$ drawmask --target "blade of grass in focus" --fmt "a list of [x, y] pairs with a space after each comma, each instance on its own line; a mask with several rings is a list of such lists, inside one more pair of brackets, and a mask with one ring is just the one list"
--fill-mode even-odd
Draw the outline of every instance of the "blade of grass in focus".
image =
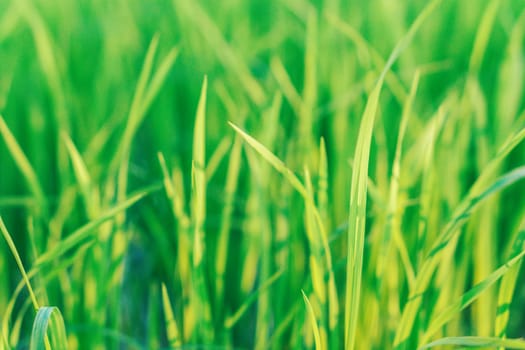
[[198, 311], [200, 321], [197, 327], [197, 337], [205, 344], [211, 344], [213, 340], [213, 332], [211, 308], [209, 294], [207, 290], [205, 274], [207, 262], [205, 258], [206, 246], [205, 242], [206, 208], [206, 176], [205, 172], [206, 140], [206, 111], [207, 77], [205, 77], [203, 83], [195, 120], [193, 146], [192, 171], [192, 203], [191, 218], [193, 230], [192, 265], [194, 270], [192, 274], [194, 293], [194, 305]]
[[42, 307], [38, 309], [33, 325], [30, 343], [30, 350], [47, 350], [46, 343], [46, 335], [49, 337], [50, 349], [63, 350], [68, 349], [65, 327], [60, 311], [55, 307]]
[[355, 168], [353, 173], [350, 194], [350, 201], [348, 239], [345, 318], [345, 349], [354, 349], [359, 310], [362, 278], [362, 274], [366, 213], [367, 179], [372, 131], [380, 94], [385, 76], [397, 58], [410, 42], [422, 23], [432, 12], [441, 1], [431, 1], [414, 21], [407, 34], [401, 39], [393, 50], [384, 68], [378, 81], [369, 96], [367, 102], [360, 126], [354, 158]]

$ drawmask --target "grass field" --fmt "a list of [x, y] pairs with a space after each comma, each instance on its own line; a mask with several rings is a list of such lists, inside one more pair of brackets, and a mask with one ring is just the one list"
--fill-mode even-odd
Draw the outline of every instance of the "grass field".
[[0, 7], [0, 349], [379, 349], [525, 348], [525, 277], [521, 265], [525, 250], [525, 9], [523, 0], [434, 0], [430, 1], [250, 0], [199, 1], [181, 0], [3, 0]]

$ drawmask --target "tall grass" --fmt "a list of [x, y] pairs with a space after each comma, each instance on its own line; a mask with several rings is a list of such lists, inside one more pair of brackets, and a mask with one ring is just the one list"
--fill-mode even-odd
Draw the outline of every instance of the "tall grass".
[[0, 349], [150, 349], [154, 348], [331, 349], [525, 348], [523, 273], [525, 222], [525, 109], [525, 11], [520, 0], [481, 0], [476, 2], [445, 0], [401, 2], [378, 0], [362, 2], [288, 0], [284, 1], [183, 1], [8, 0], [0, 3], [0, 227], [5, 244], [0, 243]]

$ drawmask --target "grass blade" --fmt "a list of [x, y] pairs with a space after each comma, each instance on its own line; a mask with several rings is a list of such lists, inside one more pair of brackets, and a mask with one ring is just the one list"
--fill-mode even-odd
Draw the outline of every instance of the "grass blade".
[[302, 295], [308, 312], [311, 325], [314, 336], [315, 342], [315, 349], [318, 350], [322, 350], [324, 349], [322, 345], [321, 340], [320, 334], [316, 319], [315, 313], [311, 304], [308, 298], [304, 292], [305, 291], [301, 290]]
[[197, 109], [194, 129], [193, 144], [192, 175], [192, 216], [191, 216], [193, 231], [193, 256], [192, 261], [194, 270], [193, 274], [194, 292], [194, 300], [200, 319], [200, 326], [198, 330], [200, 340], [207, 344], [212, 343], [213, 333], [212, 319], [210, 302], [205, 279], [205, 267], [204, 254], [206, 250], [205, 243], [206, 203], [206, 172], [205, 168], [206, 156], [206, 110], [207, 77], [205, 77], [203, 81], [200, 98]]
[[234, 197], [237, 190], [241, 164], [241, 156], [242, 146], [240, 136], [236, 136], [231, 151], [226, 178], [225, 191], [225, 201], [221, 216], [221, 222], [218, 241], [216, 249], [215, 274], [216, 274], [215, 281], [216, 305], [221, 315], [225, 296], [223, 291], [226, 284], [226, 267], [228, 260], [228, 251], [230, 239], [230, 232], [232, 224], [232, 217], [234, 210]]
[[240, 59], [236, 53], [224, 38], [220, 30], [211, 18], [197, 2], [182, 2], [174, 0], [173, 3], [175, 8], [195, 22], [198, 29], [206, 41], [208, 41], [214, 50], [217, 57], [226, 68], [232, 70], [250, 98], [256, 105], [261, 106], [266, 102], [266, 96], [264, 90], [258, 81], [252, 74], [245, 62]]
[[50, 339], [50, 348], [54, 350], [67, 350], [67, 343], [66, 332], [62, 316], [58, 308], [46, 306], [39, 308], [33, 324], [32, 334], [31, 335], [30, 350], [46, 350], [47, 335]]
[[355, 337], [359, 312], [360, 294], [362, 278], [362, 271], [366, 213], [366, 202], [368, 179], [368, 165], [372, 132], [376, 112], [383, 80], [380, 80], [370, 95], [367, 104], [362, 120], [359, 133], [355, 154], [355, 164], [351, 187], [348, 235], [346, 293], [345, 318], [345, 349], [353, 350], [355, 345]]
[[229, 121], [230, 126], [238, 133], [243, 137], [246, 142], [262, 156], [265, 160], [271, 164], [273, 168], [283, 175], [292, 186], [297, 191], [304, 197], [307, 197], [307, 193], [304, 186], [296, 175], [288, 168], [286, 166], [283, 161], [278, 158], [265, 147], [256, 140], [251, 136], [241, 129]]
[[473, 47], [470, 59], [469, 66], [469, 72], [474, 75], [477, 75], [481, 67], [483, 57], [486, 52], [487, 47], [490, 36], [491, 31], [494, 23], [501, 0], [492, 0], [487, 7], [485, 11], [478, 30]]
[[381, 90], [385, 76], [401, 53], [408, 45], [424, 20], [428, 17], [440, 2], [440, 0], [436, 0], [429, 3], [416, 19], [405, 36], [399, 42], [393, 50], [381, 74], [377, 83], [369, 96], [361, 122], [354, 158], [354, 171], [352, 177], [350, 197], [348, 240], [346, 294], [345, 319], [345, 349], [354, 350], [359, 309], [362, 275], [363, 256], [366, 214], [366, 205], [369, 155], [373, 127]]
[[27, 274], [24, 267], [20, 256], [11, 236], [8, 231], [1, 216], [0, 216], [0, 230], [10, 249], [15, 259], [19, 269], [23, 277], [23, 279], [27, 287], [35, 310], [39, 308], [39, 305], [35, 294], [31, 285]]
[[36, 174], [28, 159], [21, 148], [16, 139], [9, 129], [3, 117], [0, 114], [0, 134], [4, 140], [8, 149], [10, 152], [13, 159], [18, 167], [29, 187], [32, 193], [35, 197], [40, 207], [45, 212], [47, 208], [45, 196]]
[[228, 329], [232, 328], [241, 318], [245, 314], [248, 309], [257, 299], [259, 295], [270, 287], [274, 283], [280, 278], [284, 271], [278, 271], [272, 275], [269, 279], [262, 283], [256, 291], [251, 294], [237, 310], [233, 314], [226, 318], [224, 325]]

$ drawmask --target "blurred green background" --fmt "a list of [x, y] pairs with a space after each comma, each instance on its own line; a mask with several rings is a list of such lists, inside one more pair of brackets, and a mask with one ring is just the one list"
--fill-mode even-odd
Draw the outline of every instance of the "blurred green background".
[[[341, 309], [343, 304], [350, 182], [357, 134], [368, 95], [392, 50], [424, 7], [427, 1], [356, 1], [250, 0], [201, 1], [83, 0], [4, 0], [0, 2], [0, 113], [36, 175], [31, 178], [6, 142], [0, 142], [0, 212], [28, 271], [40, 256], [83, 225], [92, 222], [137, 191], [150, 191], [140, 202], [93, 230], [90, 237], [39, 270], [33, 282], [42, 303], [60, 307], [73, 348], [161, 347], [169, 345], [161, 283], [166, 285], [183, 343], [246, 348], [300, 348], [312, 346], [300, 291], [312, 292], [311, 245], [305, 235], [304, 201], [281, 176], [251, 150], [242, 149], [228, 121], [240, 126], [270, 149], [303, 180], [305, 165], [311, 171], [317, 187], [321, 137], [325, 140], [328, 165], [326, 199], [316, 198], [328, 233]], [[505, 141], [525, 128], [524, 53], [525, 13], [522, 0], [492, 1], [443, 0], [421, 27], [390, 73], [381, 96], [371, 147], [367, 235], [358, 349], [389, 349], [410, 289], [401, 254], [389, 253], [385, 291], [375, 273], [381, 238], [388, 224], [388, 197], [401, 116], [416, 72], [421, 75], [403, 145], [399, 202], [399, 228], [415, 273], [453, 211]], [[417, 332], [427, 327], [437, 307], [471, 287], [506, 261], [524, 216], [525, 184], [519, 183], [483, 204], [466, 226], [428, 292], [412, 340], [417, 344]], [[205, 231], [204, 289], [211, 312], [210, 325], [203, 321], [187, 279], [192, 273], [192, 243], [176, 198], [191, 219], [194, 121], [204, 76], [208, 82], [206, 112], [207, 181]], [[0, 314], [5, 314], [4, 344], [25, 348], [32, 321], [25, 290], [18, 297], [13, 293], [21, 277], [7, 245], [0, 244]], [[467, 307], [440, 335], [493, 335], [498, 290], [491, 288], [479, 306]], [[160, 71], [157, 90], [151, 80], [145, 84], [153, 99], [132, 112], [149, 47], [157, 39], [158, 43], [153, 60], [151, 77]], [[519, 272], [508, 335], [525, 336], [523, 272]], [[525, 148], [519, 144], [497, 167], [496, 176], [525, 163]], [[66, 141], [71, 140], [86, 168], [90, 180], [83, 183]], [[240, 321], [228, 328], [224, 321], [243, 305], [248, 306]], [[332, 349], [342, 342], [342, 325], [327, 336]], [[216, 289], [217, 265], [225, 265], [224, 290]], [[178, 194], [173, 198], [162, 188], [169, 176]], [[228, 250], [225, 261], [218, 246], [226, 234]], [[279, 278], [259, 294], [258, 289], [278, 272]], [[159, 153], [165, 158], [169, 175], [163, 174]], [[4, 312], [12, 299], [14, 308], [9, 315]]]

